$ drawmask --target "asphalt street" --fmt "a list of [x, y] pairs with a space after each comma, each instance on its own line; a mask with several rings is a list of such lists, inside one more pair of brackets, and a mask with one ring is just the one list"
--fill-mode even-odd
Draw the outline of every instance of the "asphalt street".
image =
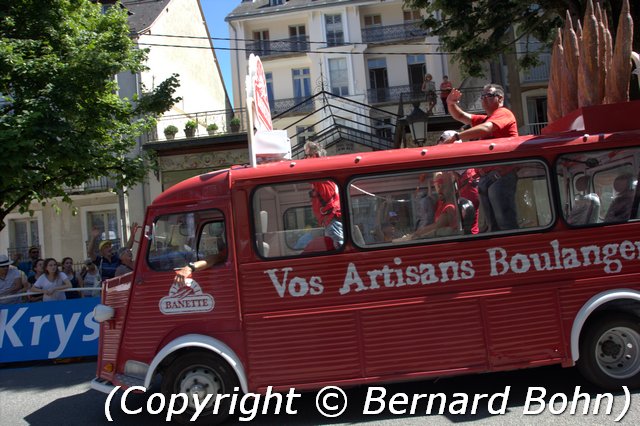
[[[250, 418], [249, 411], [230, 420], [225, 424], [294, 425], [328, 424], [338, 425], [371, 423], [386, 425], [440, 425], [451, 424], [496, 425], [511, 424], [540, 425], [617, 424], [613, 421], [622, 413], [626, 402], [630, 404], [628, 411], [618, 424], [640, 424], [640, 396], [638, 391], [631, 390], [629, 399], [622, 390], [613, 393], [611, 414], [606, 414], [607, 402], [595, 403], [596, 397], [603, 392], [586, 383], [576, 370], [557, 367], [546, 367], [505, 373], [496, 373], [393, 384], [362, 386], [345, 389], [347, 409], [336, 418], [327, 418], [320, 414], [316, 402], [319, 392], [304, 393], [294, 399], [291, 408], [298, 414], [286, 414], [284, 403], [280, 415], [274, 414], [274, 405], [270, 406], [267, 414], [258, 413], [252, 421], [239, 422], [238, 417]], [[106, 395], [90, 389], [89, 381], [94, 377], [95, 362], [10, 368], [0, 368], [0, 425], [155, 425], [165, 423], [164, 414], [153, 415], [145, 412], [147, 402], [154, 389], [144, 394], [130, 394], [125, 401], [129, 409], [143, 408], [142, 413], [128, 416], [120, 408], [123, 393], [121, 391], [114, 396], [109, 408], [114, 421], [108, 422], [105, 413]], [[415, 414], [410, 414], [411, 402], [415, 395], [444, 393], [447, 400], [443, 414], [439, 414], [436, 405], [428, 416], [426, 399], [417, 399]], [[585, 397], [581, 398], [576, 407], [576, 414], [570, 414], [572, 400], [576, 391], [590, 395], [588, 415], [583, 415]], [[471, 413], [474, 396], [483, 394], [488, 396], [479, 399], [475, 413]], [[546, 394], [543, 400], [545, 405], [544, 410], [534, 399], [541, 396], [543, 390]], [[383, 403], [385, 409], [375, 414], [366, 414], [367, 400], [369, 412], [378, 411]], [[339, 401], [333, 395], [328, 404], [335, 407]], [[464, 408], [462, 393], [468, 397], [468, 404]], [[490, 410], [499, 411], [502, 407], [504, 414], [493, 414]], [[487, 400], [495, 395], [492, 407]], [[392, 402], [395, 413], [388, 410]], [[599, 404], [598, 414], [592, 413]], [[562, 409], [566, 399], [566, 410]], [[455, 414], [462, 410], [466, 414]], [[548, 405], [551, 398], [555, 403]]]

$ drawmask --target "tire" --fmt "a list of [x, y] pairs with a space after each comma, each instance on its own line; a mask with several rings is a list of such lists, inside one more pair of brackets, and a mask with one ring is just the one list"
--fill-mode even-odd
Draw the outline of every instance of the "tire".
[[[237, 391], [233, 388], [239, 388], [239, 382], [235, 373], [224, 359], [211, 352], [198, 351], [182, 355], [169, 365], [162, 378], [161, 389], [168, 401], [172, 394], [186, 393], [189, 399], [189, 406], [184, 413], [171, 417], [181, 424], [209, 425], [221, 423], [229, 416], [230, 398], [221, 400], [217, 414], [213, 413], [216, 394], [232, 394]], [[193, 396], [197, 392], [200, 402], [204, 399], [206, 394], [213, 394], [208, 404], [198, 417], [195, 422], [189, 421], [195, 412]]]
[[640, 387], [640, 320], [635, 316], [624, 313], [613, 313], [596, 317], [587, 323], [587, 327], [580, 339], [580, 355], [577, 365], [580, 372], [589, 381], [602, 388], [610, 390], [620, 390], [623, 385], [633, 388]]

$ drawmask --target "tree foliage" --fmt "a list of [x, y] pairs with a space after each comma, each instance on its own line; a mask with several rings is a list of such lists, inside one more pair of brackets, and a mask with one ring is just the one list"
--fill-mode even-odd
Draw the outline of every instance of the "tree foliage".
[[[517, 44], [521, 53], [520, 64], [524, 68], [537, 64], [537, 57], [540, 50], [549, 52], [555, 28], [563, 25], [565, 14], [568, 9], [575, 26], [578, 19], [582, 20], [586, 6], [587, 0], [542, 0], [534, 2], [525, 0], [405, 0], [408, 7], [419, 9], [426, 8], [427, 14], [424, 24], [432, 35], [440, 37], [444, 51], [451, 52], [464, 73], [473, 76], [482, 76], [485, 63], [498, 59], [499, 54], [515, 52]], [[622, 0], [601, 1], [601, 5], [607, 13], [614, 38]], [[630, 1], [632, 17], [637, 23], [640, 13], [640, 6], [637, 1]], [[640, 31], [635, 32], [633, 45], [636, 52], [640, 47]], [[510, 36], [511, 27], [516, 28], [515, 37]], [[541, 42], [543, 48], [537, 43], [531, 43], [532, 39]]]
[[126, 72], [137, 73], [143, 70], [147, 52], [136, 48], [130, 36], [126, 11], [117, 5], [102, 13], [101, 6], [88, 0], [11, 0], [0, 4], [0, 145], [4, 149], [0, 158], [0, 224], [11, 210], [28, 211], [30, 203], [35, 200], [43, 202], [54, 197], [70, 202], [64, 188], [79, 185], [88, 180], [107, 176], [115, 180], [117, 187], [131, 186], [144, 178], [149, 166], [143, 154], [132, 154], [137, 137], [154, 125], [156, 117], [178, 101], [173, 95], [179, 85], [176, 74], [167, 79], [151, 92], [131, 99], [120, 98], [115, 75]]

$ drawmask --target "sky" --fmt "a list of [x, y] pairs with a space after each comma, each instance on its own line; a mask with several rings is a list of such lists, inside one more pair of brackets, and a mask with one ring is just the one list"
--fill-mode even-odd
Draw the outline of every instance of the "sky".
[[236, 7], [241, 3], [241, 0], [200, 0], [210, 34], [213, 39], [214, 46], [224, 82], [232, 105], [234, 94], [232, 88], [231, 68], [229, 51], [219, 48], [229, 48], [229, 40], [215, 40], [215, 38], [229, 38], [229, 29], [228, 25], [224, 20], [227, 15]]

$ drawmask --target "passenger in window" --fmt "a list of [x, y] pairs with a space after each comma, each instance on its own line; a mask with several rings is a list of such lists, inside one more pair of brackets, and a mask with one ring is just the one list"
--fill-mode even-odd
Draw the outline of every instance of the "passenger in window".
[[[334, 182], [328, 181], [312, 181], [310, 194], [313, 212], [320, 226], [324, 227], [324, 235], [332, 240], [336, 249], [342, 246], [344, 241], [343, 232], [343, 228], [341, 220], [341, 211], [339, 194], [337, 185]], [[312, 141], [308, 141], [305, 145], [305, 158], [318, 158], [326, 155], [325, 150], [321, 148], [318, 144]]]
[[[479, 234], [479, 226], [478, 222], [480, 205], [478, 187], [479, 181], [479, 177], [475, 169], [471, 168], [469, 169], [456, 171], [456, 179], [458, 187], [459, 196], [458, 203], [460, 207], [465, 234]], [[465, 206], [465, 200], [469, 201], [473, 208]], [[466, 216], [468, 213], [469, 217]]]
[[427, 173], [419, 174], [419, 182], [416, 191], [416, 219], [415, 230], [423, 226], [428, 225], [433, 223], [435, 218], [435, 212], [437, 201], [437, 197], [431, 192], [431, 178], [427, 177]]
[[570, 212], [567, 218], [567, 222], [572, 225], [583, 225], [597, 222], [599, 216], [600, 206], [600, 201], [599, 196], [595, 193], [588, 193], [589, 187], [589, 176], [583, 175], [576, 179], [574, 186], [576, 195]]
[[616, 194], [612, 202], [607, 211], [604, 221], [607, 222], [622, 222], [630, 219], [633, 203], [635, 198], [637, 182], [632, 174], [626, 173], [616, 177], [613, 183], [613, 188]]
[[438, 200], [436, 206], [434, 223], [419, 227], [416, 231], [393, 241], [406, 241], [419, 238], [451, 235], [455, 233], [459, 230], [459, 225], [457, 209], [455, 202], [455, 197], [454, 176], [449, 172], [439, 172], [434, 175], [434, 182], [436, 191], [438, 195]]

